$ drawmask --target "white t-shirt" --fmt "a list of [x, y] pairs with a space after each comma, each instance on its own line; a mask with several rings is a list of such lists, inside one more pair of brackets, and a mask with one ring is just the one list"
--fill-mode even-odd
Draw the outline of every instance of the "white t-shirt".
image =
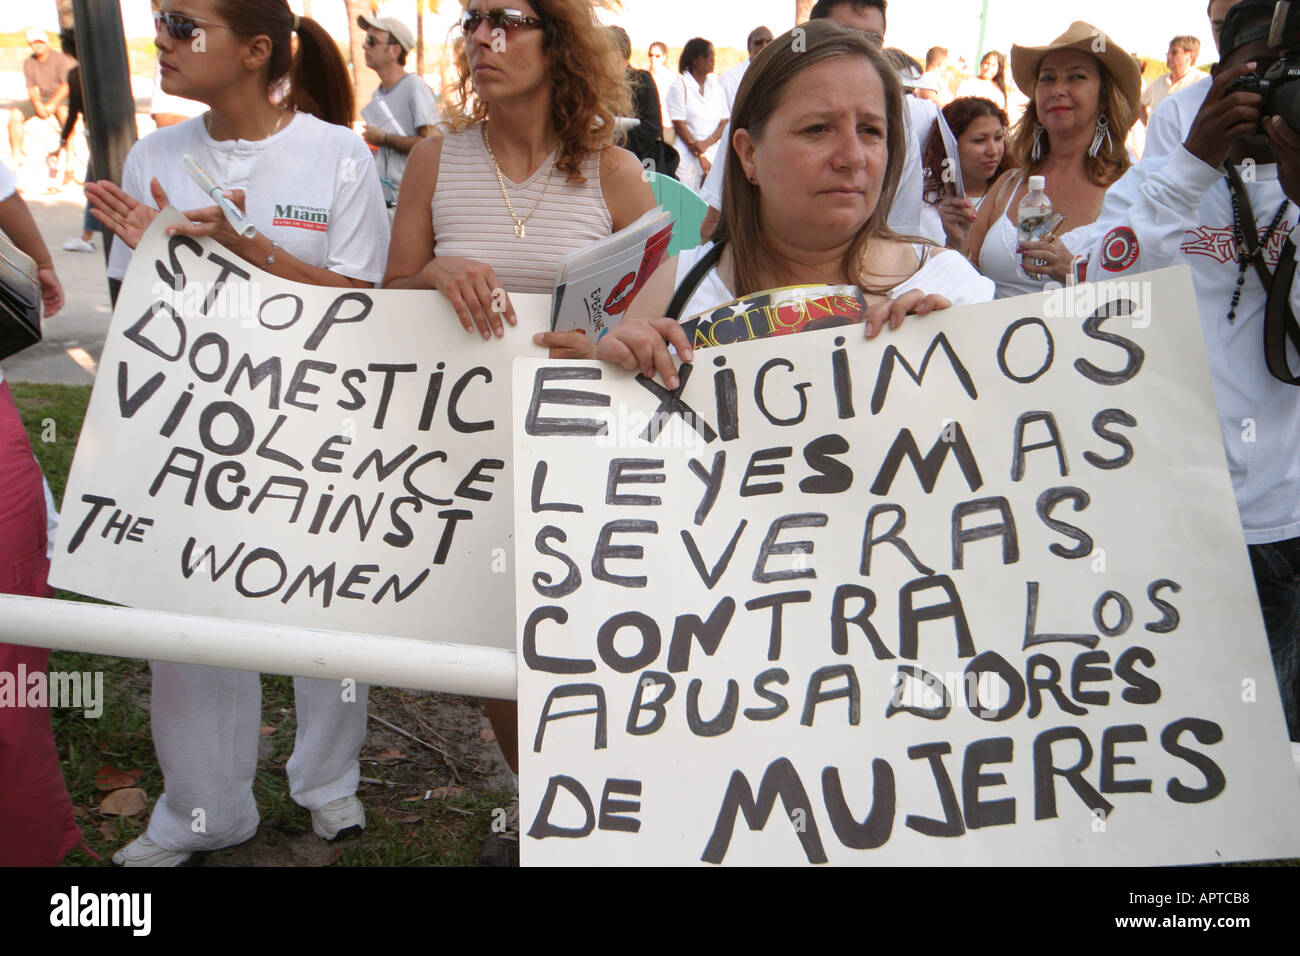
[[990, 100], [1005, 110], [1008, 105], [1007, 95], [990, 80], [983, 79], [979, 77], [971, 77], [964, 80], [958, 85], [955, 96], [956, 98], [967, 97], [976, 97]]
[[719, 79], [722, 86], [728, 113], [733, 109], [735, 97], [751, 60], [747, 59], [723, 72]]
[[[917, 256], [925, 259], [916, 273], [901, 282], [889, 292], [890, 298], [896, 298], [906, 292], [917, 289], [929, 294], [938, 294], [948, 299], [954, 307], [990, 301], [994, 298], [994, 283], [980, 274], [963, 255], [953, 250], [916, 246]], [[685, 304], [679, 318], [685, 320], [737, 298], [724, 284], [715, 265], [703, 278]], [[679, 286], [693, 266], [714, 246], [712, 242], [679, 253], [675, 281]]]
[[[705, 81], [703, 91], [691, 74], [680, 74], [669, 88], [666, 98], [668, 111], [667, 115], [670, 121], [684, 121], [693, 139], [700, 140], [709, 137], [730, 114], [720, 81], [716, 75], [710, 74]], [[678, 179], [690, 188], [699, 189], [704, 178], [701, 165], [679, 136], [675, 144], [680, 158]], [[713, 164], [725, 137], [705, 151], [705, 157]]]
[[[1230, 475], [1247, 544], [1281, 541], [1300, 535], [1300, 389], [1275, 379], [1266, 368], [1262, 329], [1267, 294], [1254, 270], [1248, 268], [1233, 322], [1226, 318], [1239, 273], [1229, 190], [1222, 172], [1208, 166], [1179, 146], [1171, 155], [1134, 166], [1107, 190], [1096, 240], [1085, 253], [1087, 281], [1110, 281], [1177, 264], [1190, 264]], [[1273, 164], [1257, 164], [1245, 185], [1261, 236], [1286, 200]], [[1270, 269], [1275, 266], [1284, 239], [1300, 220], [1295, 205], [1289, 202], [1277, 232], [1263, 250]], [[1292, 284], [1290, 306], [1300, 311], [1300, 284]], [[1253, 424], [1250, 439], [1242, 439], [1247, 421]], [[1291, 351], [1292, 368], [1297, 367], [1295, 353]]]
[[1151, 111], [1167, 97], [1207, 79], [1209, 74], [1201, 70], [1191, 69], [1183, 78], [1176, 83], [1172, 82], [1172, 74], [1167, 73], [1151, 81], [1144, 90], [1141, 97], [1141, 102]]
[[[420, 127], [437, 125], [442, 120], [433, 92], [421, 77], [408, 73], [388, 91], [376, 88], [370, 104], [383, 104], [387, 111], [379, 110], [389, 122], [377, 124], [387, 131], [400, 136], [416, 135]], [[387, 147], [381, 147], [375, 157], [375, 162], [380, 178], [390, 180], [396, 189], [400, 183], [409, 154]], [[392, 129], [394, 122], [398, 128]]]
[[1197, 113], [1210, 89], [1210, 85], [1191, 84], [1164, 98], [1152, 112], [1147, 125], [1145, 145], [1142, 154], [1143, 160], [1170, 155], [1184, 142]]
[[[903, 112], [907, 146], [904, 163], [898, 187], [887, 221], [892, 230], [903, 235], [919, 235], [931, 238], [922, 222], [924, 183], [922, 159], [926, 142], [940, 111], [935, 103], [909, 95], [903, 95]], [[716, 210], [721, 210], [723, 179], [726, 152], [723, 151], [724, 162], [714, 162], [699, 191], [701, 196], [710, 207]], [[732, 130], [729, 123], [720, 144], [730, 143]], [[937, 241], [942, 245], [945, 235], [940, 231]]]
[[[303, 262], [356, 279], [378, 283], [384, 274], [389, 233], [388, 220], [371, 153], [360, 138], [346, 128], [325, 122], [309, 114], [297, 112], [283, 129], [262, 141], [214, 141], [207, 133], [202, 116], [158, 130], [136, 143], [126, 159], [122, 187], [127, 193], [154, 207], [149, 180], [157, 177], [173, 206], [184, 211], [214, 205], [181, 167], [180, 157], [187, 153], [224, 189], [244, 189], [246, 214], [253, 224], [286, 251]], [[122, 279], [133, 251], [119, 240], [114, 240], [107, 272], [111, 278]]]
[[650, 70], [660, 100], [661, 122], [665, 128], [671, 128], [671, 121], [668, 114], [667, 95], [672, 84], [678, 78], [678, 74], [666, 67]]

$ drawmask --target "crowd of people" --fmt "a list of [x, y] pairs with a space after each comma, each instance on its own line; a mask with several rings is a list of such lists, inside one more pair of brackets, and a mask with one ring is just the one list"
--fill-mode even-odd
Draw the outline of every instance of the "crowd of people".
[[[1295, 307], [1295, 246], [1285, 239], [1300, 220], [1300, 132], [1261, 112], [1261, 97], [1230, 84], [1278, 59], [1266, 38], [1273, 0], [1211, 0], [1207, 10], [1219, 50], [1210, 76], [1195, 68], [1197, 45], [1185, 34], [1169, 43], [1169, 73], [1143, 86], [1140, 64], [1098, 24], [1077, 22], [1048, 44], [985, 52], [975, 77], [959, 78], [938, 46], [920, 63], [886, 46], [886, 0], [819, 0], [796, 33], [757, 28], [748, 35], [748, 60], [718, 76], [711, 42], [691, 37], [673, 65], [662, 41], [649, 46], [649, 71], [632, 68], [627, 34], [600, 25], [592, 0], [522, 0], [506, 11], [485, 0], [464, 0], [458, 76], [437, 105], [421, 79], [404, 72], [411, 31], [393, 19], [365, 17], [367, 63], [381, 78], [357, 137], [351, 84], [334, 40], [282, 0], [186, 0], [156, 17], [161, 88], [202, 106], [198, 114], [141, 139], [128, 157], [123, 180], [86, 186], [96, 219], [116, 237], [108, 273], [121, 277], [135, 245], [164, 204], [190, 210], [175, 232], [211, 238], [271, 274], [308, 284], [437, 290], [449, 300], [465, 333], [500, 337], [515, 319], [508, 294], [550, 291], [558, 258], [634, 222], [655, 204], [644, 159], [675, 175], [710, 205], [699, 243], [658, 268], [619, 323], [596, 344], [579, 333], [543, 333], [535, 341], [556, 357], [595, 357], [678, 384], [673, 356], [693, 357], [679, 321], [745, 295], [794, 284], [857, 285], [867, 296], [866, 339], [917, 315], [941, 322], [943, 309], [1191, 261], [1227, 456], [1292, 740], [1300, 740], [1300, 394], [1294, 341], [1265, 339], [1266, 311]], [[152, 728], [166, 784], [146, 832], [113, 857], [123, 865], [168, 865], [250, 838], [259, 823], [250, 783], [257, 763], [258, 675], [154, 662]], [[325, 840], [365, 826], [357, 786], [366, 707], [340, 704], [336, 685], [299, 679], [299, 735], [288, 768], [290, 791]], [[251, 238], [237, 234], [173, 160], [192, 154], [258, 227]], [[1037, 177], [1062, 220], [1052, 234], [1028, 243], [1017, 235], [1016, 207]], [[328, 211], [327, 229], [298, 229], [270, 215], [283, 196]], [[484, 702], [508, 763], [517, 771], [514, 703]], [[1207, 227], [1235, 237], [1230, 257], [1206, 258], [1182, 237]], [[24, 514], [35, 509], [28, 450], [15, 446], [6, 457], [25, 466]], [[1239, 438], [1243, 417], [1259, 419], [1259, 444], [1243, 450]], [[32, 103], [49, 112], [66, 98], [35, 83]], [[188, 42], [199, 24], [213, 25], [202, 56]], [[30, 522], [24, 555], [44, 546], [43, 527]], [[26, 594], [42, 591], [36, 576], [22, 588], [0, 576], [0, 587]], [[1145, 122], [1145, 153], [1135, 156], [1129, 134]], [[0, 384], [0, 436], [13, 406]], [[206, 833], [188, 826], [197, 806], [206, 811]], [[345, 175], [356, 163], [376, 172], [366, 178]], [[940, 133], [945, 122], [957, 146], [953, 156]], [[68, 848], [54, 839], [48, 862]]]

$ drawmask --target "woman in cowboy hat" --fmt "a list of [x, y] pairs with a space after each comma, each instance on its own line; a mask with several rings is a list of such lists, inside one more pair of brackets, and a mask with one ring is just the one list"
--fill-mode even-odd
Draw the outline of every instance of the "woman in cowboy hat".
[[[1016, 84], [1030, 96], [1029, 104], [1012, 137], [1011, 150], [1023, 168], [1004, 174], [992, 188], [992, 201], [984, 203], [971, 229], [969, 245], [971, 258], [984, 274], [996, 282], [998, 298], [1041, 291], [1047, 281], [1065, 282], [1074, 252], [1090, 245], [1091, 229], [1101, 209], [1106, 189], [1131, 165], [1124, 143], [1139, 110], [1141, 89], [1140, 70], [1136, 60], [1099, 29], [1078, 20], [1053, 42], [1043, 47], [1011, 47], [1012, 74]], [[1030, 175], [1042, 175], [1055, 211], [1066, 217], [1048, 242], [1021, 243], [1018, 239], [1015, 218]], [[1022, 255], [1027, 278], [1019, 274]]]

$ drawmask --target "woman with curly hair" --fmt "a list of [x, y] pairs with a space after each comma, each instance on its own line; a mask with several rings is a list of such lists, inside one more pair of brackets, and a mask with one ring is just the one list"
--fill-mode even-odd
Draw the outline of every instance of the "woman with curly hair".
[[1016, 165], [1006, 146], [1008, 120], [1004, 111], [991, 101], [980, 97], [960, 97], [950, 102], [941, 112], [957, 142], [959, 167], [965, 195], [961, 197], [950, 194], [948, 186], [954, 179], [947, 167], [948, 157], [936, 122], [927, 142], [923, 163], [925, 172], [923, 205], [921, 217], [923, 235], [943, 236], [948, 247], [966, 254], [969, 233], [978, 211], [993, 184], [1001, 174]]
[[[1093, 25], [1078, 20], [1050, 44], [1040, 47], [1013, 46], [1011, 56], [1015, 84], [1030, 95], [1030, 102], [1015, 129], [1010, 148], [1022, 168], [1005, 174], [997, 181], [971, 229], [968, 254], [981, 271], [996, 282], [998, 298], [1040, 292], [1049, 281], [1065, 283], [1074, 254], [1091, 246], [1093, 229], [1108, 189], [1131, 165], [1124, 142], [1140, 108], [1141, 81], [1138, 62]], [[1042, 175], [1054, 210], [1065, 217], [1054, 237], [1038, 242], [1019, 242], [1015, 219], [1031, 175]]]
[[465, 54], [448, 112], [447, 132], [420, 143], [411, 151], [395, 217], [384, 286], [394, 288], [437, 289], [451, 302], [466, 332], [503, 335], [502, 319], [513, 325], [516, 318], [507, 298], [502, 314], [496, 311], [493, 292], [551, 294], [556, 263], [562, 256], [628, 225], [654, 206], [653, 194], [634, 155], [614, 145], [616, 117], [628, 114], [631, 102], [622, 61], [606, 29], [596, 20], [593, 0], [520, 0], [516, 9], [500, 10], [489, 0], [462, 0]]

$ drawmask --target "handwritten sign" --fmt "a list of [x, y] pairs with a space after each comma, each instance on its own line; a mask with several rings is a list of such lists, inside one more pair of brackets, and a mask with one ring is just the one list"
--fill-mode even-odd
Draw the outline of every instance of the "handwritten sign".
[[499, 341], [464, 333], [447, 302], [435, 293], [311, 287], [267, 275], [213, 242], [163, 235], [172, 213], [160, 216], [137, 250], [123, 284], [68, 484], [51, 581], [61, 587], [134, 607], [462, 643], [510, 646], [512, 632], [510, 363], [514, 356], [538, 353], [529, 336], [547, 327], [547, 297], [515, 297], [519, 325]]
[[1225, 461], [1188, 272], [1170, 269], [1114, 289], [1086, 287], [917, 318], [869, 343], [854, 326], [702, 351], [677, 392], [607, 365], [516, 361], [516, 513], [522, 849], [524, 863], [1172, 864], [1300, 854], [1299, 789]]

